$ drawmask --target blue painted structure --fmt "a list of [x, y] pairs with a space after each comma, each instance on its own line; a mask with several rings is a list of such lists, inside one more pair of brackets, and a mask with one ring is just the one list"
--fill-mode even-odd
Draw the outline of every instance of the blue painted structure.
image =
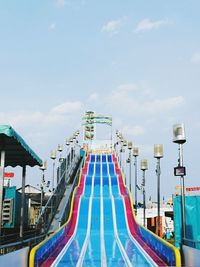
[[[199, 228], [200, 222], [200, 196], [185, 196], [185, 211], [186, 231], [186, 239], [191, 240], [191, 241], [185, 241], [185, 245], [195, 248], [200, 249], [200, 226]], [[182, 230], [181, 209], [181, 196], [177, 196], [173, 198], [174, 208], [174, 224], [175, 242], [175, 246], [179, 248], [181, 243], [182, 237]], [[193, 239], [194, 242], [192, 242]]]

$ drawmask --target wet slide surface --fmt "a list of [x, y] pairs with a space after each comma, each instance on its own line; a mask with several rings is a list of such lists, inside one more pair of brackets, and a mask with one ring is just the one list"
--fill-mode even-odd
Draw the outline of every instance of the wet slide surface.
[[52, 264], [52, 266], [135, 266], [157, 266], [142, 250], [138, 243], [133, 238], [128, 230], [125, 208], [122, 197], [120, 194], [117, 177], [114, 172], [114, 166], [111, 155], [92, 155], [88, 167], [88, 172], [85, 178], [83, 193], [80, 199], [78, 214], [75, 231], [72, 237], [61, 251], [58, 256]]
[[[30, 266], [40, 266], [44, 267], [51, 266], [88, 266], [100, 266], [104, 267], [109, 266], [172, 266], [176, 265], [175, 260], [174, 251], [161, 241], [137, 224], [133, 215], [132, 204], [127, 189], [124, 184], [121, 171], [118, 165], [117, 158], [113, 155], [101, 154], [103, 155], [88, 155], [86, 162], [81, 174], [78, 186], [75, 191], [70, 217], [67, 223], [50, 238], [43, 242], [32, 253], [30, 259]], [[164, 257], [158, 257], [159, 254], [165, 253]], [[154, 246], [154, 249], [150, 246], [151, 242]]]

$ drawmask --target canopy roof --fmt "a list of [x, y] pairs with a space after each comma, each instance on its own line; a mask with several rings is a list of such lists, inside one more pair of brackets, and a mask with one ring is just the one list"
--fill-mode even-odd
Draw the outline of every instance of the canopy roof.
[[5, 151], [5, 167], [8, 166], [16, 167], [17, 166], [23, 166], [27, 165], [32, 167], [36, 165], [42, 166], [42, 161], [35, 153], [17, 133], [10, 125], [0, 125], [0, 151]]

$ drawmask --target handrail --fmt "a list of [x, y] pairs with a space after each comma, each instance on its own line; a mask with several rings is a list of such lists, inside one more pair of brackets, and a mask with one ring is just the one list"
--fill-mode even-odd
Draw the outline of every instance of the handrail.
[[44, 234], [37, 236], [23, 240], [3, 245], [0, 246], [0, 255], [3, 255], [10, 252], [15, 251], [21, 248], [28, 246], [32, 246], [36, 243], [42, 240], [45, 236], [45, 234]]
[[80, 173], [80, 171], [82, 167], [84, 164], [84, 156], [81, 160], [81, 161], [74, 177], [74, 180], [70, 190], [68, 200], [67, 199], [65, 207], [62, 212], [61, 217], [60, 225], [61, 225], [65, 222], [66, 222], [67, 219], [69, 214], [69, 209], [74, 189], [77, 185], [78, 184], [78, 180]]
[[[57, 186], [53, 193], [48, 200], [42, 212], [39, 216], [36, 224], [38, 228], [41, 228], [43, 232], [47, 232], [50, 226], [52, 220], [56, 212], [60, 202], [68, 185], [66, 181], [66, 173], [67, 171], [65, 167], [65, 170], [61, 173], [61, 177]], [[71, 171], [69, 174], [70, 177], [73, 176], [73, 171], [74, 173], [76, 166], [77, 168], [78, 161], [80, 161], [80, 156], [78, 157], [76, 157], [71, 166], [72, 166]], [[62, 163], [64, 164], [66, 163], [62, 162], [60, 167], [62, 170]], [[61, 172], [58, 172], [58, 176], [59, 174]]]

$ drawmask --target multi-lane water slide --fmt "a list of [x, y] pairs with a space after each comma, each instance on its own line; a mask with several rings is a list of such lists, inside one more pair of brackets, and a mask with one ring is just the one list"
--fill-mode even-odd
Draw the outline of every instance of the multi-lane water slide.
[[37, 266], [104, 266], [181, 266], [180, 253], [177, 249], [136, 223], [131, 197], [124, 183], [123, 175], [117, 161], [115, 155], [103, 155], [88, 155], [80, 175], [78, 185], [74, 191], [72, 200], [70, 213], [68, 221], [50, 237], [32, 249], [30, 254], [29, 263], [30, 267]]

